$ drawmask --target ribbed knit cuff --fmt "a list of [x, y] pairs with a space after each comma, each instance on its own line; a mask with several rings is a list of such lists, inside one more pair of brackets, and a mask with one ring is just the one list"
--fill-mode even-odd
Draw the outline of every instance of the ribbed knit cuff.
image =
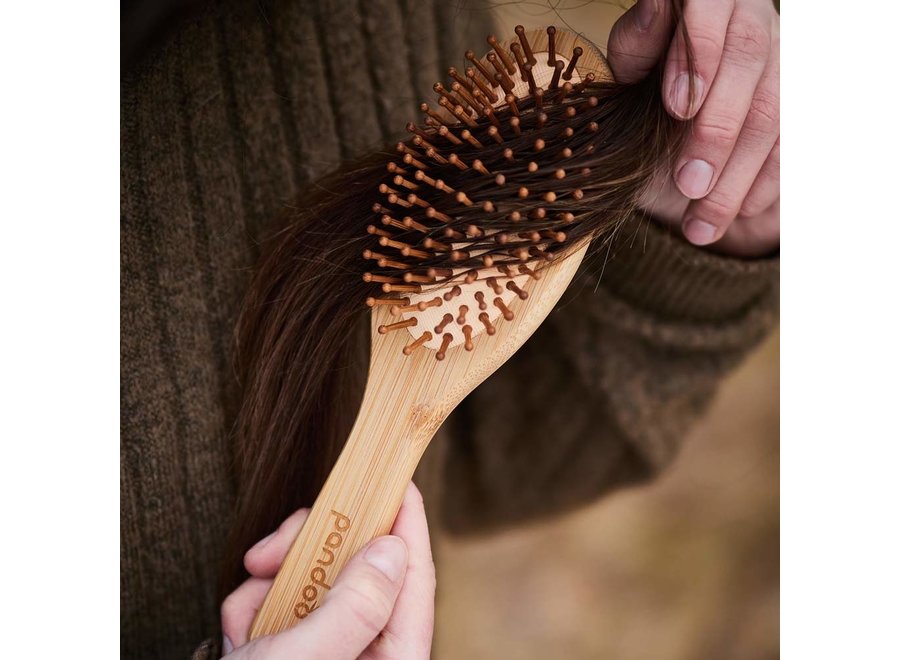
[[[645, 215], [636, 215], [621, 229], [608, 252], [609, 256], [602, 268], [601, 285], [609, 293], [630, 305], [665, 320], [724, 321], [740, 316], [765, 296], [769, 296], [778, 283], [780, 259], [776, 256], [753, 260], [725, 257], [692, 245]], [[605, 257], [608, 248], [602, 247], [600, 257]]]

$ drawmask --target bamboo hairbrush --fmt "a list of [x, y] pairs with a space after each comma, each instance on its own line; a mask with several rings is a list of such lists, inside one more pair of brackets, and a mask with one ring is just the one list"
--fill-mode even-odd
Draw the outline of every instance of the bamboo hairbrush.
[[464, 74], [450, 68], [451, 87], [435, 84], [439, 106], [422, 105], [424, 126], [407, 125], [413, 137], [398, 145], [397, 158], [389, 163], [368, 230], [364, 280], [371, 283], [372, 343], [368, 381], [359, 415], [340, 456], [284, 562], [251, 628], [251, 639], [286, 629], [315, 610], [346, 561], [373, 537], [389, 533], [406, 487], [429, 441], [447, 416], [464, 397], [506, 361], [540, 325], [568, 286], [583, 258], [593, 233], [579, 218], [590, 212], [592, 199], [609, 192], [611, 183], [593, 181], [586, 165], [598, 144], [598, 99], [593, 94], [613, 78], [605, 61], [590, 42], [556, 29], [526, 31], [519, 25], [515, 41], [502, 44], [488, 37], [492, 50], [484, 59], [467, 52], [470, 65]]

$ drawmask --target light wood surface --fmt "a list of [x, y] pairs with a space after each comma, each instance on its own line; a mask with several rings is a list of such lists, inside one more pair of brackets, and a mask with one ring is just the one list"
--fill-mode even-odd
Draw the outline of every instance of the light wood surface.
[[[443, 361], [436, 360], [434, 350], [423, 346], [406, 357], [401, 351], [412, 339], [406, 329], [380, 335], [377, 327], [396, 320], [384, 306], [372, 309], [372, 348], [367, 385], [362, 406], [347, 442], [298, 537], [293, 544], [251, 628], [250, 639], [277, 632], [295, 624], [321, 603], [344, 564], [371, 539], [389, 532], [398, 511], [405, 489], [426, 447], [444, 420], [465, 396], [503, 364], [526, 341], [554, 307], [575, 274], [588, 247], [587, 242], [543, 269], [541, 280], [527, 280], [523, 287], [529, 294], [527, 301], [513, 298], [507, 303], [516, 316], [512, 321], [498, 319], [494, 336], [483, 333], [475, 338], [473, 351], [466, 351], [462, 345], [450, 346]], [[565, 60], [577, 44], [585, 51], [576, 69], [582, 76], [591, 70], [601, 79], [609, 77], [607, 64], [592, 45], [560, 29], [557, 34], [557, 56]], [[540, 31], [529, 31], [528, 36], [536, 57], [546, 49], [547, 35]]]

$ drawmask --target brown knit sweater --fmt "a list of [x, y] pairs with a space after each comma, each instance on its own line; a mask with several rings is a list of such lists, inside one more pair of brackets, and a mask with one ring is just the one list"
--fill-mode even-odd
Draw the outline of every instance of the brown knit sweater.
[[[204, 5], [123, 70], [121, 136], [121, 367], [121, 651], [128, 658], [185, 658], [202, 638], [218, 635], [217, 572], [233, 500], [230, 433], [239, 394], [230, 363], [232, 326], [261, 241], [274, 230], [273, 221], [301, 187], [341, 162], [397, 135], [446, 65], [459, 64], [465, 47], [483, 42], [489, 15], [480, 5], [420, 0], [386, 0], [253, 3], [229, 0]], [[688, 425], [702, 410], [720, 378], [773, 326], [777, 311], [777, 260], [741, 261], [716, 256], [687, 245], [644, 218], [636, 218], [613, 247], [586, 264], [561, 304], [520, 352], [468, 398], [436, 437], [418, 473], [437, 532], [471, 533], [521, 523], [588, 503], [615, 487], [654, 475], [671, 460]], [[198, 657], [217, 657], [212, 644], [198, 652]]]

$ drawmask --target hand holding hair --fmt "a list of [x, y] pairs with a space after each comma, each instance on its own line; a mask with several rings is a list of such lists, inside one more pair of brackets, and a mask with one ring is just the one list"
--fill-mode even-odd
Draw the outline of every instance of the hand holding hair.
[[[619, 83], [641, 80], [665, 56], [662, 92], [667, 111], [675, 118], [694, 122], [669, 179], [642, 203], [645, 209], [667, 224], [681, 226], [686, 239], [697, 245], [710, 245], [717, 251], [744, 257], [764, 256], [777, 249], [780, 238], [780, 197], [779, 164], [780, 153], [779, 16], [771, 0], [687, 0], [679, 17], [671, 0], [640, 0], [616, 22], [609, 39], [608, 60]], [[686, 55], [685, 36], [687, 32], [694, 58], [690, 66]]]
[[305, 522], [309, 509], [300, 509], [283, 522], [279, 528], [248, 551], [243, 562], [251, 577], [226, 598], [222, 605], [223, 651], [229, 658], [258, 658], [268, 660], [284, 658], [327, 658], [331, 660], [401, 658], [412, 660], [429, 657], [434, 618], [435, 573], [422, 497], [415, 485], [410, 483], [390, 536], [377, 538], [364, 547], [343, 569], [320, 607], [292, 628], [278, 634], [262, 637], [248, 643], [249, 628], [292, 542]]

